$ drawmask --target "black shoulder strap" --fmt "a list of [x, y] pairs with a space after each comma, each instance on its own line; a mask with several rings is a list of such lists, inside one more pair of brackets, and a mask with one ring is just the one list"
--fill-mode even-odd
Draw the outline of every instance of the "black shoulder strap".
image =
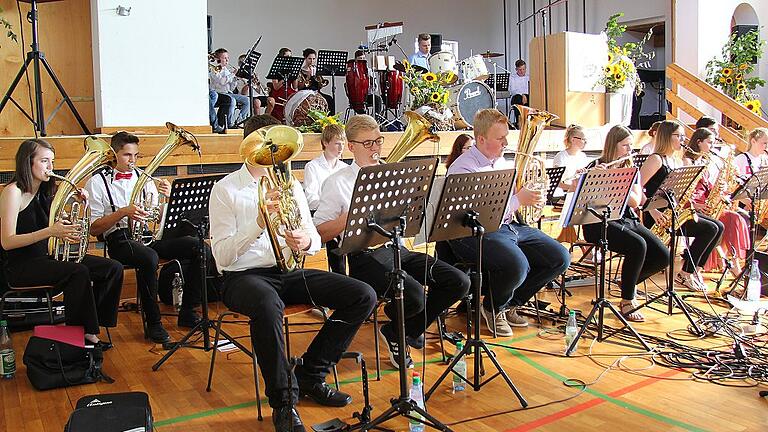
[[99, 171], [99, 175], [100, 175], [104, 183], [105, 187], [112, 211], [113, 213], [116, 212], [116, 208], [111, 192], [110, 182], [108, 181], [106, 175], [107, 171], [108, 170], [104, 169]]

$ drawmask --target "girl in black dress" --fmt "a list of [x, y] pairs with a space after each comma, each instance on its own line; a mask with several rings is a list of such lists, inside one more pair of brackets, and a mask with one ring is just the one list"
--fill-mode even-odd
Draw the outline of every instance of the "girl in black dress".
[[[667, 267], [669, 254], [668, 249], [652, 232], [641, 224], [636, 210], [643, 198], [639, 178], [630, 190], [627, 206], [622, 218], [608, 223], [607, 237], [609, 250], [625, 254], [621, 270], [621, 295], [620, 310], [623, 316], [629, 321], [641, 322], [645, 319], [640, 312], [632, 310], [638, 306], [635, 300], [636, 285]], [[606, 137], [603, 152], [600, 158], [592, 163], [590, 167], [600, 167], [627, 156], [631, 149], [633, 137], [632, 132], [624, 126], [618, 125], [610, 129]], [[591, 243], [598, 243], [601, 236], [601, 224], [597, 223], [583, 226], [584, 238]], [[629, 167], [633, 164], [628, 158], [625, 162], [610, 167], [615, 168]]]
[[[689, 289], [700, 291], [707, 290], [701, 274], [702, 267], [715, 247], [719, 244], [725, 227], [721, 222], [699, 213], [698, 220], [691, 219], [681, 225], [677, 238], [690, 237], [694, 239], [686, 250], [681, 271], [676, 275], [675, 282]], [[671, 171], [684, 165], [682, 157], [682, 146], [686, 138], [685, 131], [679, 122], [666, 120], [661, 123], [655, 137], [656, 141], [655, 153], [651, 154], [641, 168], [640, 175], [646, 197], [650, 198], [654, 195], [664, 180]], [[650, 229], [655, 223], [667, 223], [665, 215], [660, 210], [652, 209], [644, 214], [643, 221], [645, 226]], [[679, 203], [675, 211], [680, 211], [686, 203]]]
[[117, 308], [122, 287], [123, 271], [122, 265], [114, 260], [88, 255], [79, 263], [54, 260], [48, 256], [47, 244], [50, 236], [78, 242], [79, 234], [73, 225], [60, 221], [48, 226], [50, 208], [55, 189], [55, 183], [48, 173], [53, 170], [54, 148], [47, 142], [40, 139], [31, 139], [23, 142], [17, 151], [15, 173], [0, 195], [0, 241], [4, 254], [4, 268], [8, 284], [18, 287], [52, 285], [63, 290], [64, 297], [66, 324], [84, 326], [86, 344], [99, 344], [99, 326], [115, 327], [117, 319]]

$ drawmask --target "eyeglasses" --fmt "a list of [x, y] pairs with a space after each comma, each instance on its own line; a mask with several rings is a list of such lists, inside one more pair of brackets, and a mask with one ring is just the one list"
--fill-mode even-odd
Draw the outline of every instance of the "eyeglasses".
[[587, 141], [586, 137], [573, 136], [572, 138], [574, 139], [578, 139], [584, 142], [588, 142]]
[[680, 141], [683, 141], [687, 139], [686, 135], [685, 134], [673, 133], [672, 132], [671, 136], [677, 136]]
[[373, 145], [382, 146], [385, 140], [384, 136], [380, 136], [380, 137], [374, 140], [358, 141], [352, 140], [348, 140], [348, 142], [360, 144], [365, 148], [370, 149]]

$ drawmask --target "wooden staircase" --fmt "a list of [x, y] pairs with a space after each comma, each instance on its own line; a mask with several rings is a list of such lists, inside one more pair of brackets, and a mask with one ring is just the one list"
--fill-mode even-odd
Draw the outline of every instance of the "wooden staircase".
[[[666, 76], [672, 83], [671, 88], [666, 90], [666, 97], [671, 105], [671, 111], [666, 114], [667, 119], [679, 119], [681, 111], [697, 119], [705, 114], [688, 101], [680, 93], [683, 88], [695, 97], [703, 101], [740, 125], [747, 132], [758, 127], [768, 127], [768, 121], [757, 115], [719, 90], [713, 87], [695, 75], [678, 65], [674, 63], [667, 66], [666, 71]], [[720, 124], [720, 135], [726, 143], [735, 145], [739, 151], [747, 151], [748, 144], [741, 132]], [[692, 133], [691, 127], [686, 126], [688, 133]]]

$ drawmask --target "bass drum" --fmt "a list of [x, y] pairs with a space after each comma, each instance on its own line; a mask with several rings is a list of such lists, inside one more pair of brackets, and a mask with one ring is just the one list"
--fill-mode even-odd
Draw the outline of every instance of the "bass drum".
[[451, 52], [445, 51], [441, 51], [431, 55], [428, 60], [430, 71], [436, 74], [452, 71], [454, 75], [454, 79], [449, 84], [455, 83], [458, 79], [458, 74], [459, 74], [457, 62], [455, 57]]
[[480, 110], [494, 107], [493, 95], [489, 86], [479, 81], [470, 81], [465, 83], [452, 86], [448, 88], [450, 95], [449, 107], [453, 115], [454, 124], [457, 129], [466, 129], [472, 126], [475, 114]]
[[356, 111], [360, 111], [365, 110], [366, 104], [366, 99], [369, 87], [369, 80], [368, 69], [366, 60], [353, 60], [347, 60], [346, 73], [346, 80], [345, 87], [350, 106]]
[[380, 72], [381, 88], [382, 98], [387, 109], [397, 110], [401, 104], [404, 86], [404, 81], [401, 72], [397, 70], [387, 70], [389, 71]]
[[314, 121], [308, 115], [311, 110], [315, 110], [319, 111], [328, 112], [328, 105], [325, 99], [317, 91], [309, 90], [300, 90], [290, 97], [285, 106], [286, 120], [286, 124], [290, 126], [310, 126]]

